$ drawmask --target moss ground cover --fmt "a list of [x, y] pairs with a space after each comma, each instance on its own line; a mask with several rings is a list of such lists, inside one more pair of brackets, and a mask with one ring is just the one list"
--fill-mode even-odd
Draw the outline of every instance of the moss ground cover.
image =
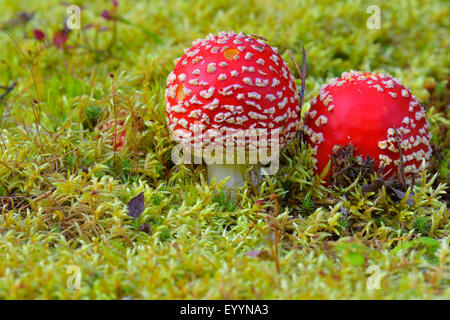
[[[104, 2], [76, 1], [81, 10], [81, 30], [63, 30], [67, 6], [59, 1], [0, 1], [0, 199], [0, 299], [326, 299], [450, 299], [448, 246], [449, 238], [448, 189], [450, 149], [449, 128], [449, 9], [445, 1], [221, 1], [162, 1]], [[417, 177], [415, 186], [409, 190], [414, 203], [392, 197], [385, 189], [364, 193], [361, 185], [371, 181], [352, 181], [340, 187], [325, 188], [313, 173], [310, 148], [299, 142], [292, 143], [281, 155], [282, 169], [257, 188], [249, 182], [238, 191], [236, 203], [225, 195], [222, 183], [207, 183], [204, 165], [174, 165], [170, 158], [172, 146], [165, 123], [164, 94], [167, 74], [173, 69], [173, 62], [193, 40], [224, 30], [231, 30], [264, 36], [276, 48], [295, 71], [286, 49], [300, 62], [302, 45], [307, 50], [307, 75], [304, 112], [324, 82], [350, 69], [385, 72], [395, 76], [424, 102], [431, 127], [434, 153], [430, 167]], [[144, 212], [136, 220], [128, 216], [127, 202], [142, 192], [145, 200]], [[381, 14], [380, 29], [367, 28], [368, 6], [377, 4]]]

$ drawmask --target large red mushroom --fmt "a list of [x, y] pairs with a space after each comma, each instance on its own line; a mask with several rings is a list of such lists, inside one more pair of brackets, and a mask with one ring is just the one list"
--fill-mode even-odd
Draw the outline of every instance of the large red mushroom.
[[264, 40], [240, 33], [222, 32], [217, 35], [210, 34], [206, 38], [195, 41], [182, 57], [175, 60], [175, 68], [167, 78], [166, 105], [167, 122], [173, 139], [190, 145], [202, 152], [201, 156], [207, 164], [209, 178], [217, 177], [219, 181], [231, 175], [228, 186], [234, 186], [243, 182], [241, 174], [243, 162], [235, 158], [236, 152], [228, 153], [223, 161], [204, 152], [207, 145], [220, 144], [229, 152], [230, 148], [243, 147], [247, 153], [253, 149], [260, 151], [265, 143], [268, 150], [275, 138], [281, 149], [289, 139], [294, 138], [299, 117], [298, 96], [292, 75], [285, 61], [281, 58], [276, 49], [267, 44]]
[[[315, 168], [317, 173], [321, 173], [328, 163], [337, 146], [353, 145], [357, 155], [364, 159], [368, 156], [373, 160], [375, 170], [381, 169], [387, 178], [397, 173], [401, 165], [400, 160], [399, 144], [403, 155], [404, 169], [407, 178], [418, 171], [424, 159], [429, 160], [432, 150], [429, 143], [431, 138], [426, 113], [418, 98], [412, 94], [410, 90], [399, 82], [396, 78], [383, 74], [350, 71], [342, 74], [340, 78], [334, 78], [321, 87], [318, 97], [314, 98], [311, 103], [311, 107], [305, 115], [303, 130], [315, 153]], [[328, 184], [332, 170], [325, 179]]]

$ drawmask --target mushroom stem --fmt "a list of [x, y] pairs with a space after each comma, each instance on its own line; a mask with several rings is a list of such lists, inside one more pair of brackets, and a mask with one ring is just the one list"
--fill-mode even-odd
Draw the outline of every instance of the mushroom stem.
[[[230, 192], [233, 198], [235, 198], [235, 192], [236, 188], [243, 186], [245, 178], [246, 166], [245, 164], [208, 164], [207, 169], [209, 182], [211, 182], [215, 177], [219, 182], [229, 177], [231, 178], [225, 182], [225, 185]], [[256, 165], [250, 174], [251, 176], [251, 180], [255, 185], [261, 178], [260, 169], [258, 165]]]

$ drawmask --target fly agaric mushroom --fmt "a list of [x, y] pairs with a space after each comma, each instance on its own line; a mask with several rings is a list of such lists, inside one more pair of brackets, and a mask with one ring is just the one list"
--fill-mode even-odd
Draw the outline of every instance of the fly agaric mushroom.
[[124, 146], [126, 138], [126, 133], [125, 120], [126, 114], [124, 111], [119, 113], [120, 119], [117, 120], [117, 125], [114, 118], [107, 119], [107, 120], [97, 125], [98, 130], [103, 133], [107, 133], [112, 145], [114, 150], [116, 151], [120, 150]]
[[[356, 149], [356, 155], [361, 156], [361, 160], [369, 156], [374, 162], [374, 170], [382, 169], [387, 178], [397, 173], [401, 165], [398, 142], [402, 151], [405, 176], [410, 176], [418, 171], [423, 159], [429, 160], [432, 150], [429, 143], [431, 138], [426, 113], [418, 98], [411, 93], [409, 89], [401, 84], [397, 79], [385, 74], [369, 73], [351, 71], [342, 73], [341, 78], [334, 78], [320, 88], [319, 95], [312, 100], [310, 110], [306, 113], [303, 128], [307, 140], [313, 148], [316, 173], [321, 173], [328, 163], [330, 158], [337, 146], [345, 146], [351, 143]], [[330, 176], [329, 172], [326, 178], [327, 184]]]
[[[286, 63], [277, 53], [277, 49], [270, 46], [262, 39], [248, 36], [242, 33], [237, 34], [232, 32], [221, 32], [217, 35], [210, 34], [206, 38], [195, 41], [190, 49], [185, 49], [185, 54], [174, 61], [176, 67], [167, 78], [166, 105], [167, 122], [173, 139], [194, 147], [194, 152], [203, 151], [201, 155], [206, 162], [210, 181], [214, 176], [219, 180], [232, 176], [227, 185], [231, 187], [244, 182], [241, 173], [243, 163], [234, 158], [236, 152], [227, 153], [230, 149], [234, 151], [240, 147], [244, 149], [247, 155], [252, 150], [263, 151], [261, 146], [270, 141], [277, 139], [278, 146], [283, 147], [295, 134], [299, 116], [298, 96], [292, 76]], [[212, 156], [205, 153], [205, 149], [212, 144], [226, 146], [226, 160], [221, 162], [219, 157], [212, 161]], [[251, 136], [253, 132], [259, 138], [257, 143]], [[260, 151], [258, 164], [263, 157]], [[279, 139], [275, 136], [274, 132], [279, 132]]]

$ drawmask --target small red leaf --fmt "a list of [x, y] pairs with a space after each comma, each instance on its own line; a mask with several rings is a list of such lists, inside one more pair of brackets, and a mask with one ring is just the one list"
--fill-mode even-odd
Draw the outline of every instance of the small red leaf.
[[68, 40], [68, 35], [63, 31], [62, 30], [55, 32], [55, 33], [53, 37], [53, 42], [57, 48], [61, 49], [66, 41]]

